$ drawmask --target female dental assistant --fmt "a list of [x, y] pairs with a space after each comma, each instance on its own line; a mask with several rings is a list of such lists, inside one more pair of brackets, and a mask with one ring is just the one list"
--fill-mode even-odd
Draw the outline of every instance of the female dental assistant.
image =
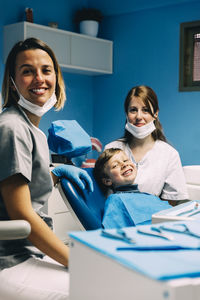
[[167, 142], [162, 130], [162, 127], [159, 121], [158, 116], [159, 109], [157, 97], [154, 91], [149, 86], [136, 86], [130, 90], [125, 100], [124, 107], [127, 118], [125, 128], [125, 133], [123, 137], [106, 145], [105, 149], [110, 148], [119, 148], [125, 151], [129, 158], [136, 164], [138, 171], [135, 182], [137, 183], [140, 191], [156, 195], [157, 196], [173, 205], [177, 204], [179, 200], [186, 200], [188, 197], [185, 180], [180, 158], [178, 152], [171, 146]]
[[[82, 178], [87, 186], [92, 190], [92, 183], [87, 173], [78, 168], [72, 166], [58, 167], [53, 171], [52, 177], [49, 171], [49, 152], [46, 137], [38, 127], [42, 115], [54, 106], [57, 110], [63, 107], [65, 100], [65, 92], [64, 83], [58, 63], [52, 50], [43, 42], [34, 38], [30, 38], [24, 41], [19, 42], [13, 47], [7, 59], [2, 89], [5, 110], [0, 114], [0, 138], [1, 142], [0, 153], [0, 220], [21, 219], [27, 220], [31, 226], [31, 232], [27, 239], [6, 241], [0, 241], [0, 294], [2, 299], [35, 299], [68, 299], [69, 276], [67, 270], [69, 254], [68, 248], [53, 232], [51, 228], [51, 219], [42, 213], [41, 208], [50, 196], [53, 186], [60, 176], [67, 176], [84, 188], [84, 185], [80, 178]], [[39, 251], [34, 251], [36, 247]]]

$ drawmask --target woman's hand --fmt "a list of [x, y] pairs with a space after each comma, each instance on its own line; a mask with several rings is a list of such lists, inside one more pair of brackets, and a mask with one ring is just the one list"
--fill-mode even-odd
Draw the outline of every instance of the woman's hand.
[[[80, 168], [70, 165], [61, 165], [56, 167], [51, 171], [56, 177], [60, 178], [65, 177], [79, 186], [80, 189], [85, 190], [83, 189], [88, 189], [89, 192], [93, 192], [93, 184], [92, 180], [86, 171]], [[53, 178], [54, 182], [56, 181], [54, 176]]]
[[171, 206], [175, 207], [174, 206], [178, 205], [178, 201], [174, 200], [168, 200], [168, 202]]

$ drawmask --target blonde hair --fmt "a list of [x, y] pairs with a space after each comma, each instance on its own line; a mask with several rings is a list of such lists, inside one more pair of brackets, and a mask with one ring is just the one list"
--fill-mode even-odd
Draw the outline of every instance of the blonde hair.
[[2, 94], [4, 101], [3, 107], [8, 107], [12, 105], [16, 105], [18, 101], [19, 97], [16, 91], [12, 90], [13, 83], [11, 82], [11, 78], [15, 79], [15, 71], [17, 55], [21, 52], [28, 50], [40, 49], [46, 52], [51, 58], [53, 62], [54, 68], [56, 75], [56, 87], [55, 92], [57, 99], [55, 106], [54, 106], [57, 111], [63, 108], [66, 99], [65, 86], [60, 67], [57, 60], [55, 55], [52, 49], [42, 41], [38, 39], [34, 38], [29, 38], [19, 42], [14, 45], [9, 54], [6, 62], [4, 75], [2, 87]]

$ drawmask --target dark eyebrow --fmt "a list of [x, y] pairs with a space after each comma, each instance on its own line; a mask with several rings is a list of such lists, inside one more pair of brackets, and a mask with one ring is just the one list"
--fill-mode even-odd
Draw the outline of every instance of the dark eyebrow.
[[28, 64], [21, 64], [23, 65], [19, 66], [19, 69], [22, 69], [24, 67], [30, 67], [32, 65]]
[[42, 67], [46, 67], [53, 68], [54, 70], [54, 66], [52, 65], [42, 65]]
[[[30, 67], [35, 68], [30, 64], [23, 64], [18, 68], [21, 69], [25, 67]], [[54, 69], [52, 68], [55, 68], [51, 65], [42, 65], [42, 67], [45, 67], [46, 69], [46, 67]]]

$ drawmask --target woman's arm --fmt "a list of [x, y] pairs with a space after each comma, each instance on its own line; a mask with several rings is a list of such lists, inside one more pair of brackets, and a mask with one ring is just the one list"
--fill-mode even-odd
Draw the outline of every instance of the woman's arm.
[[30, 223], [31, 227], [31, 232], [28, 239], [33, 245], [39, 249], [44, 253], [65, 266], [68, 266], [69, 249], [53, 232], [34, 210], [32, 206], [30, 193], [29, 188], [23, 176], [19, 174], [17, 174], [8, 178], [0, 183], [0, 191], [4, 201], [8, 214], [11, 219], [22, 219], [26, 220]]
[[161, 197], [162, 200], [166, 200], [168, 201], [170, 205], [175, 206], [181, 203], [182, 202], [186, 202], [188, 198], [188, 194], [187, 189], [186, 182], [179, 154], [175, 149], [170, 149], [171, 151], [169, 152], [167, 165], [167, 169], [164, 186], [160, 197]]

